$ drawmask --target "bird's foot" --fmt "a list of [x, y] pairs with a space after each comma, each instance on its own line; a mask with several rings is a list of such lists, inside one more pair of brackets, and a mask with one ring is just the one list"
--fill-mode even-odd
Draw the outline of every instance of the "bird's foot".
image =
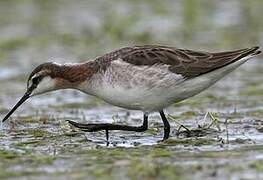
[[69, 120], [67, 120], [70, 124], [79, 129], [85, 132], [94, 132], [98, 131], [105, 130], [106, 134], [106, 138], [107, 144], [108, 146], [109, 134], [109, 130], [119, 130], [130, 131], [141, 132], [146, 131], [148, 127], [147, 124], [147, 118], [145, 118], [143, 124], [144, 125], [138, 126], [132, 126], [122, 125], [106, 123], [99, 123], [101, 124], [91, 123], [87, 124], [79, 123]]

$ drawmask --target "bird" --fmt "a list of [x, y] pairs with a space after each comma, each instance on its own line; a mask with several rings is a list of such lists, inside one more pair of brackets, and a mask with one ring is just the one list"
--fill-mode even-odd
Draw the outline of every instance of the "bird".
[[170, 135], [170, 125], [164, 112], [165, 108], [173, 104], [189, 98], [198, 94], [211, 86], [228, 74], [251, 58], [261, 53], [258, 47], [246, 48], [237, 50], [220, 52], [214, 52], [198, 51], [160, 45], [142, 45], [136, 46], [124, 47], [87, 61], [78, 63], [69, 63], [61, 64], [54, 62], [48, 62], [38, 65], [31, 73], [27, 81], [27, 89], [25, 93], [17, 103], [7, 114], [2, 121], [6, 121], [16, 109], [28, 99], [34, 96], [60, 89], [73, 89], [78, 90], [101, 99], [112, 105], [131, 110], [139, 110], [143, 112], [143, 123], [139, 126], [131, 126], [118, 124], [104, 123], [80, 123], [70, 120], [66, 120], [72, 125], [85, 132], [92, 132], [105, 130], [107, 142], [108, 142], [110, 130], [121, 130], [138, 132], [142, 132], [148, 130], [148, 117], [150, 113], [155, 112], [159, 113], [163, 122], [163, 127], [164, 131], [162, 140], [167, 140]]

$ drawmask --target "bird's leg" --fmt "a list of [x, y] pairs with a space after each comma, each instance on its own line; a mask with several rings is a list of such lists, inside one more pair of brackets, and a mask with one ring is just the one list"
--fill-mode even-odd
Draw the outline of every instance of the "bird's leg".
[[109, 133], [108, 129], [105, 130], [106, 134], [106, 140], [108, 143], [109, 137]]
[[106, 146], [109, 146], [109, 133], [108, 129], [105, 130], [106, 134]]
[[164, 125], [164, 133], [163, 140], [165, 140], [169, 138], [170, 129], [170, 125], [162, 109], [161, 111], [159, 111], [161, 117]]
[[132, 126], [122, 125], [114, 124], [104, 123], [98, 124], [94, 123], [88, 124], [79, 123], [69, 120], [67, 120], [70, 124], [78, 128], [83, 131], [88, 132], [92, 132], [104, 130], [106, 131], [106, 136], [107, 142], [109, 137], [108, 131], [111, 130], [120, 130], [129, 131], [142, 132], [147, 130], [148, 128], [148, 115], [146, 114], [144, 114], [144, 118], [143, 123], [141, 126]]

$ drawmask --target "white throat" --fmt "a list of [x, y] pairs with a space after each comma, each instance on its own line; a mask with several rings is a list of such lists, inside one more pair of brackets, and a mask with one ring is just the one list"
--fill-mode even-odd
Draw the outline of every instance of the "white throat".
[[38, 85], [33, 91], [31, 94], [31, 96], [33, 96], [45, 93], [50, 91], [55, 90], [55, 80], [48, 76], [44, 77]]

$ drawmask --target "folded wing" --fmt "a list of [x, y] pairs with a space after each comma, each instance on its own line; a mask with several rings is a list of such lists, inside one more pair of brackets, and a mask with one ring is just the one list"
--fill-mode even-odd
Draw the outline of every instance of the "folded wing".
[[145, 46], [137, 46], [124, 48], [105, 55], [109, 59], [113, 60], [119, 58], [128, 63], [139, 66], [150, 66], [156, 64], [163, 64], [168, 65], [170, 71], [177, 74], [180, 74], [187, 78], [192, 78], [212, 71], [219, 68], [223, 67], [240, 59], [246, 56], [259, 53], [259, 51], [257, 51], [258, 47], [249, 48], [233, 51], [214, 53], [205, 52], [199, 51], [195, 51], [183, 49], [179, 49], [172, 47], [153, 45], [147, 45]]

